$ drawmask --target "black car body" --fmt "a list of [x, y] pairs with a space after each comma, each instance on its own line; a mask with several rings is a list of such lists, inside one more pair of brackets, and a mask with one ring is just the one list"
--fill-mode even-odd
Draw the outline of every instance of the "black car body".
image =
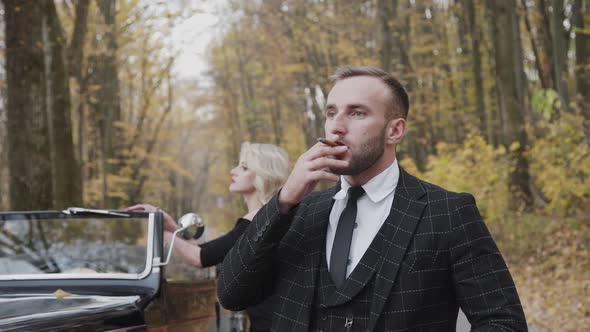
[[163, 245], [161, 213], [83, 210], [75, 212], [63, 211], [13, 212], [0, 213], [0, 331], [206, 331], [215, 322], [215, 288], [213, 276], [207, 271], [196, 271], [180, 263], [165, 266], [165, 252]]

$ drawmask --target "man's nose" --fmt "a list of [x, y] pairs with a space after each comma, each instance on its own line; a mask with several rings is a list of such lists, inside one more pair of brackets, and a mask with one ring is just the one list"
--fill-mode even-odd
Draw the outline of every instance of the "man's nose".
[[345, 117], [338, 114], [328, 121], [326, 123], [326, 134], [328, 139], [337, 139], [346, 134], [347, 132], [347, 125]]

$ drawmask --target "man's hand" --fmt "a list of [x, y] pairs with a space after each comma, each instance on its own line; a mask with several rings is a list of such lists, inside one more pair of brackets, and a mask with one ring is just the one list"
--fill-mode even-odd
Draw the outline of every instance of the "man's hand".
[[173, 232], [177, 229], [177, 225], [173, 218], [166, 212], [152, 205], [148, 204], [138, 204], [131, 206], [124, 209], [126, 211], [137, 211], [156, 212], [158, 211], [162, 212], [164, 219], [164, 230], [169, 232]]
[[312, 191], [320, 180], [327, 180], [336, 182], [339, 180], [339, 176], [328, 171], [330, 167], [340, 168], [348, 166], [349, 162], [332, 158], [334, 156], [340, 155], [344, 153], [348, 150], [348, 146], [339, 146], [331, 147], [321, 143], [317, 143], [300, 156], [279, 195], [279, 204], [280, 212], [285, 214], [302, 200], [305, 195]]

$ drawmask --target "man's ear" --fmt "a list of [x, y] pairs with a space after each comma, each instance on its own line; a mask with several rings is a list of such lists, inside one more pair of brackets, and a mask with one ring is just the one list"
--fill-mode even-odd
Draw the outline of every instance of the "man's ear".
[[402, 140], [406, 133], [407, 128], [407, 124], [404, 118], [394, 118], [389, 121], [387, 125], [386, 136], [386, 143], [393, 144], [399, 144]]

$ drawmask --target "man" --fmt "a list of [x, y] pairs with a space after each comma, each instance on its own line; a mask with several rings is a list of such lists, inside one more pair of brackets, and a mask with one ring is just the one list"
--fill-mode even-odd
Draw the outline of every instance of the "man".
[[[411, 176], [398, 166], [395, 149], [405, 135], [409, 100], [404, 88], [397, 80], [379, 69], [370, 67], [345, 67], [338, 70], [334, 76], [335, 84], [327, 99], [325, 128], [326, 138], [335, 142], [337, 146], [317, 143], [300, 157], [281, 191], [257, 214], [249, 228], [226, 257], [217, 284], [221, 304], [228, 309], [240, 310], [272, 295], [275, 301], [272, 330], [282, 331], [454, 331], [459, 307], [464, 311], [475, 331], [527, 331], [526, 322], [514, 284], [504, 261], [486, 227], [470, 194], [451, 192]], [[339, 182], [329, 190], [311, 193], [319, 179]]]

